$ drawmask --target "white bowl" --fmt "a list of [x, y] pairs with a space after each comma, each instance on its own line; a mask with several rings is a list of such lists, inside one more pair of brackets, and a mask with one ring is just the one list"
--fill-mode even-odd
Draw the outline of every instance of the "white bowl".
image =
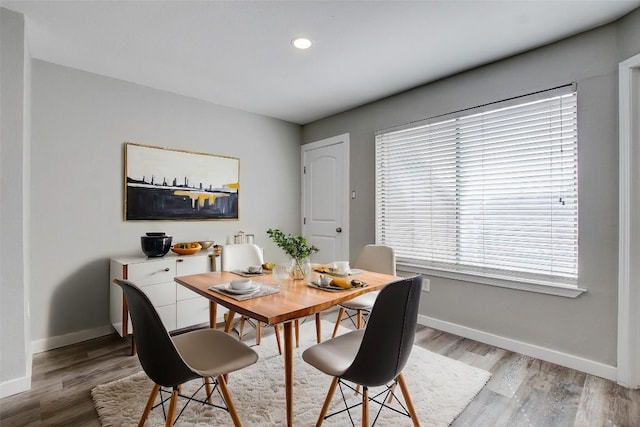
[[260, 265], [256, 265], [258, 266], [250, 266], [247, 268], [248, 272], [253, 273], [258, 273], [262, 272], [262, 266]]
[[332, 279], [332, 277], [326, 276], [320, 276], [320, 285], [323, 286], [330, 286]]
[[337, 273], [342, 274], [348, 274], [350, 269], [349, 262], [347, 261], [337, 261], [335, 262], [334, 263], [334, 267]]
[[254, 286], [253, 282], [249, 279], [235, 279], [230, 281], [230, 287], [235, 290], [245, 290], [253, 288]]

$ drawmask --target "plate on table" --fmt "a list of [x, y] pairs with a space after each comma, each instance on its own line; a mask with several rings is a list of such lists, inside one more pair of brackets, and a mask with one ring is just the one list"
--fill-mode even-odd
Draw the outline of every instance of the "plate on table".
[[261, 276], [265, 274], [262, 271], [258, 272], [249, 272], [248, 270], [244, 269], [239, 269], [237, 270], [232, 270], [231, 272], [238, 275], [245, 277], [248, 277]]
[[339, 287], [330, 285], [326, 286], [323, 285], [318, 282], [313, 281], [306, 284], [311, 287], [327, 291], [336, 292], [349, 290], [351, 289], [346, 289]]
[[253, 293], [259, 290], [260, 289], [260, 285], [259, 284], [255, 284], [255, 285], [249, 288], [243, 289], [235, 289], [228, 285], [223, 288], [225, 292], [238, 295], [244, 295]]
[[313, 270], [320, 273], [329, 275], [337, 277], [346, 277], [353, 273], [349, 271], [340, 273], [337, 269], [326, 265], [315, 265], [314, 267], [313, 265]]

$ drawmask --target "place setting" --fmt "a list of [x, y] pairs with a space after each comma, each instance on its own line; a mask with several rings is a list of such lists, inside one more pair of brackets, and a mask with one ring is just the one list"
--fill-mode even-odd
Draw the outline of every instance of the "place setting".
[[335, 262], [323, 265], [324, 264], [320, 264], [314, 265], [312, 269], [316, 272], [332, 276], [341, 277], [345, 277], [360, 274], [366, 271], [364, 270], [355, 268], [351, 268], [348, 261], [335, 261]]
[[364, 270], [350, 268], [349, 263], [345, 261], [335, 262], [329, 265], [314, 265], [308, 285], [314, 288], [333, 292], [337, 292], [366, 287], [368, 284], [364, 281], [356, 279], [349, 279], [348, 276], [362, 273]]
[[252, 265], [242, 269], [235, 269], [230, 271], [237, 275], [244, 277], [254, 277], [263, 276], [265, 269], [263, 265]]
[[269, 286], [263, 286], [262, 281], [258, 281], [247, 278], [240, 279], [234, 279], [229, 282], [211, 286], [207, 289], [222, 294], [240, 301], [278, 293], [280, 289]]

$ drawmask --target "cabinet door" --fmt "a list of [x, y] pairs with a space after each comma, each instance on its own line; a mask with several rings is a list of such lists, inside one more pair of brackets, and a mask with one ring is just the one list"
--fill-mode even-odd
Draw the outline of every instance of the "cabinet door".
[[159, 307], [155, 307], [161, 320], [165, 327], [168, 331], [172, 331], [176, 329], [176, 304], [172, 304]]
[[173, 281], [171, 282], [161, 283], [152, 285], [144, 286], [140, 288], [150, 299], [154, 307], [164, 306], [171, 304], [175, 304], [176, 300], [176, 288], [177, 284]]
[[[210, 260], [208, 256], [198, 256], [196, 257], [181, 257], [176, 260], [176, 276], [180, 276], [204, 273], [211, 271]], [[177, 301], [195, 298], [205, 298], [183, 286], [178, 284], [176, 290], [176, 297]]]
[[184, 328], [200, 324], [208, 324], [209, 320], [209, 301], [205, 298], [201, 297], [199, 298], [178, 301], [176, 305], [176, 310], [177, 314], [176, 319], [177, 329]]
[[176, 285], [176, 297], [177, 301], [192, 299], [197, 298], [201, 298], [206, 300], [207, 299], [203, 297], [195, 292], [192, 291], [181, 285], [177, 284]]
[[178, 257], [176, 260], [176, 276], [190, 275], [203, 273], [211, 271], [210, 259], [208, 255], [202, 255], [204, 256]]

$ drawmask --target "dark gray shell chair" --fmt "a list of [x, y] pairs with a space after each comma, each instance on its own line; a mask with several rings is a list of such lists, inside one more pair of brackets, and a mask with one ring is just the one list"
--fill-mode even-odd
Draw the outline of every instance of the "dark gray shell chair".
[[[421, 276], [395, 281], [387, 286], [379, 293], [370, 315], [366, 328], [350, 332], [316, 345], [304, 351], [303, 360], [325, 373], [334, 377], [332, 381], [319, 417], [316, 426], [321, 426], [323, 420], [335, 414], [325, 416], [337, 386], [346, 386], [354, 390], [346, 381], [362, 386], [362, 426], [369, 426], [369, 401], [372, 400], [381, 405], [374, 422], [386, 405], [384, 401], [393, 394], [396, 384], [399, 385], [406, 405], [406, 415], [410, 417], [415, 427], [420, 425], [408, 391], [402, 372], [411, 352], [414, 342], [421, 288]], [[386, 390], [370, 398], [367, 388], [387, 385]], [[376, 399], [386, 393], [385, 399], [381, 400]]]
[[[258, 358], [257, 353], [244, 344], [224, 332], [211, 329], [196, 330], [172, 337], [168, 333], [155, 309], [149, 299], [137, 286], [130, 282], [117, 279], [113, 281], [120, 286], [124, 293], [133, 325], [138, 357], [146, 374], [155, 384], [151, 392], [138, 426], [143, 426], [153, 406], [158, 393], [164, 392], [160, 387], [172, 388], [168, 412], [166, 416], [166, 426], [172, 426], [176, 418], [178, 396], [189, 399], [185, 406], [192, 400], [211, 404], [211, 385], [218, 387], [227, 408], [214, 405], [229, 412], [235, 426], [242, 426], [231, 398], [224, 375], [246, 367], [256, 362]], [[194, 399], [195, 393], [191, 396], [180, 395], [180, 386], [186, 382], [197, 378], [203, 378], [207, 396], [206, 402]], [[165, 399], [160, 398], [163, 409]]]
[[[360, 269], [396, 276], [396, 260], [394, 251], [392, 247], [385, 245], [368, 244], [362, 249], [357, 259], [354, 267]], [[335, 326], [332, 335], [332, 339], [336, 336], [346, 310], [355, 311], [356, 322], [353, 322], [353, 315], [349, 315], [345, 318], [351, 320], [358, 330], [364, 327], [364, 313], [369, 313], [374, 305], [379, 292], [373, 291], [364, 294], [339, 304], [339, 311], [335, 322]]]

